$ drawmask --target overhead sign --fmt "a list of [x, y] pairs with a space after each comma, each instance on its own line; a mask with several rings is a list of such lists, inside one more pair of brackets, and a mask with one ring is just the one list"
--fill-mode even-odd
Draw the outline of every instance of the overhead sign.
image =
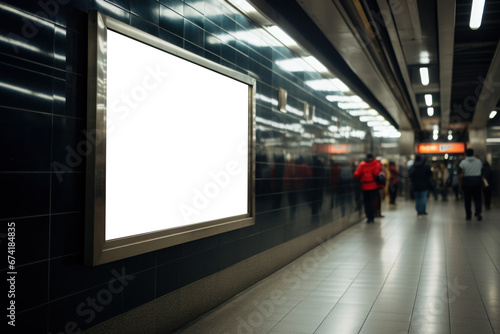
[[422, 143], [417, 145], [417, 152], [423, 154], [435, 154], [456, 153], [465, 153], [465, 147], [464, 143]]

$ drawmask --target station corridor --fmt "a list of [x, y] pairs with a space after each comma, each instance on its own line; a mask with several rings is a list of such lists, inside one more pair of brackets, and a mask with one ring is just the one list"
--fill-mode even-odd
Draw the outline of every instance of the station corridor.
[[413, 201], [400, 199], [396, 207], [385, 207], [383, 211], [384, 218], [377, 218], [374, 224], [366, 224], [366, 219], [328, 240], [318, 240], [318, 246], [284, 268], [238, 295], [223, 305], [181, 329], [177, 333], [249, 334], [254, 333], [283, 334], [348, 334], [352, 333], [375, 334], [426, 333], [477, 334], [500, 333], [500, 207], [497, 201], [490, 210], [483, 212], [483, 221], [466, 221], [463, 202], [451, 199], [447, 202], [428, 200], [426, 218], [417, 218]]

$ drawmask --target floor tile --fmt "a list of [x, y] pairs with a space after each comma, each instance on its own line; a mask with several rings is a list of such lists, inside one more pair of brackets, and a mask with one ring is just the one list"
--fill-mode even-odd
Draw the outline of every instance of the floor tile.
[[[400, 334], [404, 333], [479, 334], [500, 333], [500, 276], [498, 270], [500, 258], [500, 229], [496, 218], [500, 215], [500, 205], [485, 213], [482, 222], [467, 224], [463, 221], [463, 203], [454, 201], [433, 203], [429, 207], [429, 216], [425, 221], [409, 218], [414, 216], [414, 203], [400, 199], [397, 209], [383, 210], [385, 217], [370, 227], [362, 223], [355, 225], [330, 239], [322, 246], [330, 252], [316, 265], [315, 272], [301, 278], [300, 285], [283, 287], [282, 276], [310, 255], [306, 254], [274, 274], [243, 292], [231, 300], [178, 331], [180, 333], [237, 334], [241, 333], [264, 334], [362, 334]], [[276, 289], [283, 292], [282, 303], [273, 305], [265, 304], [271, 292]]]

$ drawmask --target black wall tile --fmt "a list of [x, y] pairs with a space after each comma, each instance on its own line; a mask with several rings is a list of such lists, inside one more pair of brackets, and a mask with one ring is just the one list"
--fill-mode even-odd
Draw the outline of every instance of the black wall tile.
[[[184, 17], [189, 21], [195, 25], [202, 29], [204, 29], [204, 17], [200, 12], [200, 11], [189, 5], [184, 7]], [[198, 1], [198, 3], [200, 3], [202, 7], [203, 6], [203, 2]], [[190, 40], [190, 38], [186, 37], [186, 39]]]
[[2, 73], [2, 85], [0, 85], [0, 95], [2, 96], [1, 105], [5, 107], [20, 108], [47, 113], [51, 113], [53, 100], [52, 89], [52, 77], [2, 63], [0, 63], [0, 73]]
[[148, 21], [157, 25], [159, 24], [159, 15], [160, 5], [157, 0], [130, 0], [130, 8], [132, 13], [135, 14], [143, 19]]
[[50, 200], [50, 174], [46, 173], [0, 173], [0, 183], [4, 188], [9, 190], [0, 195], [2, 206], [0, 210], [0, 219], [5, 218], [24, 217], [29, 216], [49, 214], [50, 210], [49, 206]]
[[51, 242], [50, 247], [50, 256], [53, 258], [75, 254], [83, 254], [84, 250], [84, 239], [85, 227], [84, 214], [81, 212], [77, 213], [56, 215], [52, 215], [50, 226], [50, 238]]
[[174, 45], [182, 48], [184, 44], [184, 40], [181, 37], [161, 28], [159, 30], [159, 37], [164, 40]]
[[180, 0], [160, 0], [159, 2], [167, 7], [171, 9], [177, 13], [182, 16], [184, 16], [184, 5], [185, 7], [184, 1]]
[[187, 20], [184, 20], [184, 29], [185, 39], [191, 43], [192, 43], [200, 47], [204, 47], [204, 31], [203, 29]]
[[[62, 117], [54, 117], [53, 122], [53, 148], [51, 165], [54, 171], [59, 171], [59, 168], [65, 172], [74, 171], [83, 171], [85, 168], [86, 157], [93, 151], [91, 144], [85, 135], [86, 122], [84, 120]], [[62, 174], [61, 178], [65, 178], [66, 176]], [[55, 178], [59, 180], [60, 176]]]
[[156, 269], [156, 298], [166, 294], [175, 290], [181, 287], [181, 279], [180, 281], [181, 273], [181, 261], [177, 261], [159, 265]]
[[[11, 254], [15, 257], [16, 266], [27, 264], [48, 259], [49, 251], [49, 216], [47, 216], [19, 219], [15, 219], [3, 221], [0, 222], [0, 232], [6, 234], [0, 238], [0, 247], [4, 254], [7, 254], [9, 240], [7, 239], [8, 225], [10, 223], [14, 223], [15, 233], [15, 254]], [[3, 269], [7, 269], [8, 261], [4, 261], [0, 266]]]
[[10, 284], [7, 280], [11, 278], [15, 281], [15, 297], [9, 300], [15, 300], [16, 310], [17, 312], [21, 312], [37, 306], [47, 303], [48, 299], [48, 261], [44, 261], [26, 265], [15, 265], [15, 274], [9, 274], [11, 270], [7, 271], [5, 270], [0, 271], [3, 278], [1, 281], [0, 286], [5, 293], [5, 300], [7, 300], [7, 294], [10, 289]]
[[50, 171], [50, 159], [52, 122], [52, 116], [44, 114], [4, 108], [0, 108], [0, 141], [3, 145], [0, 145], [0, 171]]
[[84, 119], [86, 117], [87, 109], [86, 99], [87, 97], [87, 84], [86, 77], [68, 72], [57, 73], [57, 72], [54, 74], [61, 77], [54, 78], [53, 84], [54, 90], [54, 96], [53, 113], [55, 114]]
[[85, 209], [84, 205], [85, 203], [85, 174], [78, 172], [59, 172], [53, 174], [52, 180], [51, 199], [51, 205], [52, 213], [67, 213], [77, 211], [83, 212]]
[[[159, 28], [157, 24], [156, 25], [149, 22], [145, 20], [140, 17], [133, 15], [131, 15], [131, 20], [130, 24], [134, 27], [148, 33], [149, 34], [156, 37], [159, 37]], [[159, 21], [159, 14], [157, 20]]]
[[[6, 5], [0, 8], [2, 19], [2, 24], [0, 27], [0, 34], [7, 37], [12, 42], [8, 43], [4, 41], [0, 43], [0, 52], [19, 57], [26, 58], [39, 63], [51, 66], [53, 61], [54, 39], [54, 24], [50, 21], [37, 3], [13, 1], [12, 5]], [[27, 10], [20, 9], [19, 6], [26, 9]]]
[[0, 320], [4, 329], [3, 333], [8, 333], [15, 328], [15, 333], [48, 333], [48, 304], [42, 306], [31, 309], [27, 311], [20, 312], [16, 312], [15, 323], [15, 327], [11, 327], [10, 325], [7, 325], [7, 321], [10, 321], [10, 319], [5, 317]]
[[123, 287], [119, 284], [114, 284], [110, 286], [108, 282], [99, 286], [50, 303], [49, 308], [49, 331], [52, 333], [66, 333], [70, 331], [76, 333], [80, 330], [86, 329], [96, 325], [119, 314], [123, 311], [122, 305], [123, 297], [123, 290], [127, 287]]
[[127, 275], [128, 273], [126, 269], [121, 262], [109, 263], [94, 267], [83, 265], [83, 255], [73, 255], [51, 260], [50, 269], [50, 299], [56, 299], [82, 291], [106, 283], [115, 278], [116, 274], [121, 275], [124, 270]]
[[[88, 43], [86, 31], [82, 33], [56, 26], [55, 31], [54, 54], [54, 66], [59, 69], [67, 71], [71, 73], [76, 73], [82, 75], [86, 75], [87, 67], [87, 62], [80, 61], [80, 59], [86, 59], [88, 54], [87, 43]], [[85, 24], [85, 29], [88, 27]]]
[[160, 27], [180, 37], [184, 37], [184, 18], [180, 14], [169, 8], [164, 6], [160, 6]]
[[128, 284], [123, 290], [123, 312], [125, 312], [153, 300], [154, 300], [156, 287], [155, 286], [155, 280], [156, 278], [155, 269], [152, 269], [139, 273], [131, 275], [134, 278], [127, 282]]

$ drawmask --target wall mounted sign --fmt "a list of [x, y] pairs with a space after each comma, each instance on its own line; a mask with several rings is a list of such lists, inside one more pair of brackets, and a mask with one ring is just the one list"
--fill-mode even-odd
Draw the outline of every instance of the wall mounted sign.
[[87, 159], [86, 234], [86, 263], [94, 265], [104, 263], [209, 236], [254, 224], [253, 164], [255, 79], [209, 61], [98, 12], [91, 12], [89, 18], [88, 99], [88, 131], [96, 135], [92, 153]]
[[465, 153], [465, 147], [464, 143], [422, 143], [417, 145], [417, 153], [426, 154], [435, 154], [456, 153]]

